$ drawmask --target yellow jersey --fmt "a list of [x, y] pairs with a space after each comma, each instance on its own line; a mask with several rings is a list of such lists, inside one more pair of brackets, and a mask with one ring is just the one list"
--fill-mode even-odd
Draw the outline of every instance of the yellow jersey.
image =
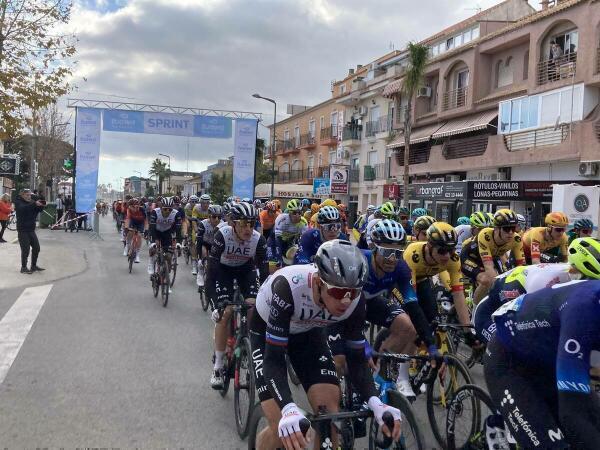
[[436, 264], [432, 265], [428, 264], [425, 259], [425, 248], [428, 242], [415, 242], [408, 245], [404, 253], [404, 260], [411, 270], [413, 286], [429, 277], [439, 274], [440, 279], [445, 286], [453, 291], [462, 291], [463, 289], [461, 266], [460, 257], [456, 252], [452, 252], [448, 261], [445, 265]]
[[568, 236], [564, 232], [559, 240], [551, 240], [546, 237], [545, 233], [546, 227], [533, 227], [526, 231], [523, 236], [523, 246], [525, 255], [530, 258], [540, 258], [540, 254], [548, 250], [559, 247], [559, 254], [566, 258], [568, 254]]
[[205, 209], [205, 210], [201, 208], [200, 204], [196, 204], [193, 209], [191, 217], [200, 221], [205, 219], [209, 217], [208, 208]]
[[[507, 252], [512, 251], [517, 265], [522, 265], [524, 262], [523, 243], [521, 237], [515, 233], [512, 239], [501, 245], [497, 243], [494, 237], [494, 228], [489, 227], [481, 230], [477, 236], [477, 245], [479, 254], [481, 258], [482, 262], [491, 261], [505, 255]], [[465, 247], [464, 242], [462, 247]]]

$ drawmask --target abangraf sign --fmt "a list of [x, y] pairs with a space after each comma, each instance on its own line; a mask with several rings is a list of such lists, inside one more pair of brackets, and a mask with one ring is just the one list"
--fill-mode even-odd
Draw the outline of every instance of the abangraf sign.
[[452, 200], [465, 198], [466, 194], [466, 183], [462, 182], [447, 182], [445, 183], [432, 183], [414, 184], [410, 186], [411, 192], [411, 197], [417, 199], [448, 199]]

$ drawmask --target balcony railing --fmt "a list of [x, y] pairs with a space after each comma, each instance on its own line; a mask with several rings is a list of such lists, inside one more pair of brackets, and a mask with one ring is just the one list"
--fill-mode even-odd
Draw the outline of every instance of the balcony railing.
[[556, 81], [574, 76], [576, 72], [577, 52], [570, 52], [559, 57], [543, 60], [538, 63], [537, 70], [537, 79], [538, 85], [542, 85], [548, 83]]
[[388, 129], [388, 122], [391, 120], [386, 117], [381, 117], [374, 121], [370, 121], [366, 123], [365, 130], [365, 136], [370, 137], [374, 136], [378, 133], [386, 132]]
[[443, 98], [443, 102], [442, 106], [444, 111], [461, 107], [465, 106], [467, 97], [468, 86], [464, 87], [445, 92]]
[[597, 47], [596, 64], [596, 74], [599, 74], [600, 72], [600, 46], [598, 49]]
[[344, 141], [355, 140], [361, 140], [362, 131], [360, 127], [356, 125], [354, 126], [344, 126], [342, 133], [342, 140]]
[[360, 169], [350, 169], [349, 178], [350, 178], [350, 182], [359, 182], [360, 180]]
[[387, 178], [386, 168], [387, 170], [387, 164], [383, 163], [372, 165], [368, 165], [364, 166], [363, 173], [363, 181], [371, 181], [385, 179]]
[[569, 124], [562, 124], [558, 127], [553, 126], [529, 131], [524, 131], [512, 134], [504, 135], [504, 139], [506, 147], [509, 151], [515, 151], [533, 148], [560, 144], [569, 137], [570, 129]]
[[314, 134], [315, 133], [308, 133], [300, 136], [300, 147], [304, 147], [304, 148], [308, 147], [312, 147], [316, 145], [316, 138]]
[[337, 125], [333, 125], [328, 127], [320, 129], [320, 139], [323, 144], [323, 141], [337, 141], [338, 132], [337, 127]]
[[276, 178], [278, 183], [311, 183], [314, 178], [318, 178], [322, 177], [327, 168], [323, 167], [310, 167], [303, 169], [295, 169], [283, 171], [279, 172]]

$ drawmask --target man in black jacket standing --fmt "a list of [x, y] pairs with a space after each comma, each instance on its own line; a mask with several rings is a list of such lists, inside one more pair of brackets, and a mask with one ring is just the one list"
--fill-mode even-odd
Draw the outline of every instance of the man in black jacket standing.
[[[35, 231], [37, 215], [43, 210], [45, 202], [37, 198], [33, 198], [30, 189], [23, 189], [15, 202], [15, 209], [17, 220], [17, 226], [18, 238], [21, 249], [21, 273], [30, 274], [36, 271], [45, 270], [37, 266], [37, 261], [40, 250], [39, 242]], [[27, 264], [30, 248], [32, 253], [31, 264], [31, 269], [28, 269]]]

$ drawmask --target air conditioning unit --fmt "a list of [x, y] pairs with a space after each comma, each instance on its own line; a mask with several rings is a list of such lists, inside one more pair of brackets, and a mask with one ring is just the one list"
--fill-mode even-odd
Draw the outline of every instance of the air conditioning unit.
[[365, 106], [360, 106], [358, 110], [359, 115], [362, 116], [366, 116], [368, 113], [368, 108]]
[[427, 97], [427, 98], [431, 97], [432, 91], [431, 87], [427, 86], [426, 86], [418, 89], [417, 94], [417, 98], [423, 97]]
[[595, 176], [598, 172], [598, 163], [592, 162], [582, 162], [579, 166], [579, 174], [582, 176], [588, 177]]

